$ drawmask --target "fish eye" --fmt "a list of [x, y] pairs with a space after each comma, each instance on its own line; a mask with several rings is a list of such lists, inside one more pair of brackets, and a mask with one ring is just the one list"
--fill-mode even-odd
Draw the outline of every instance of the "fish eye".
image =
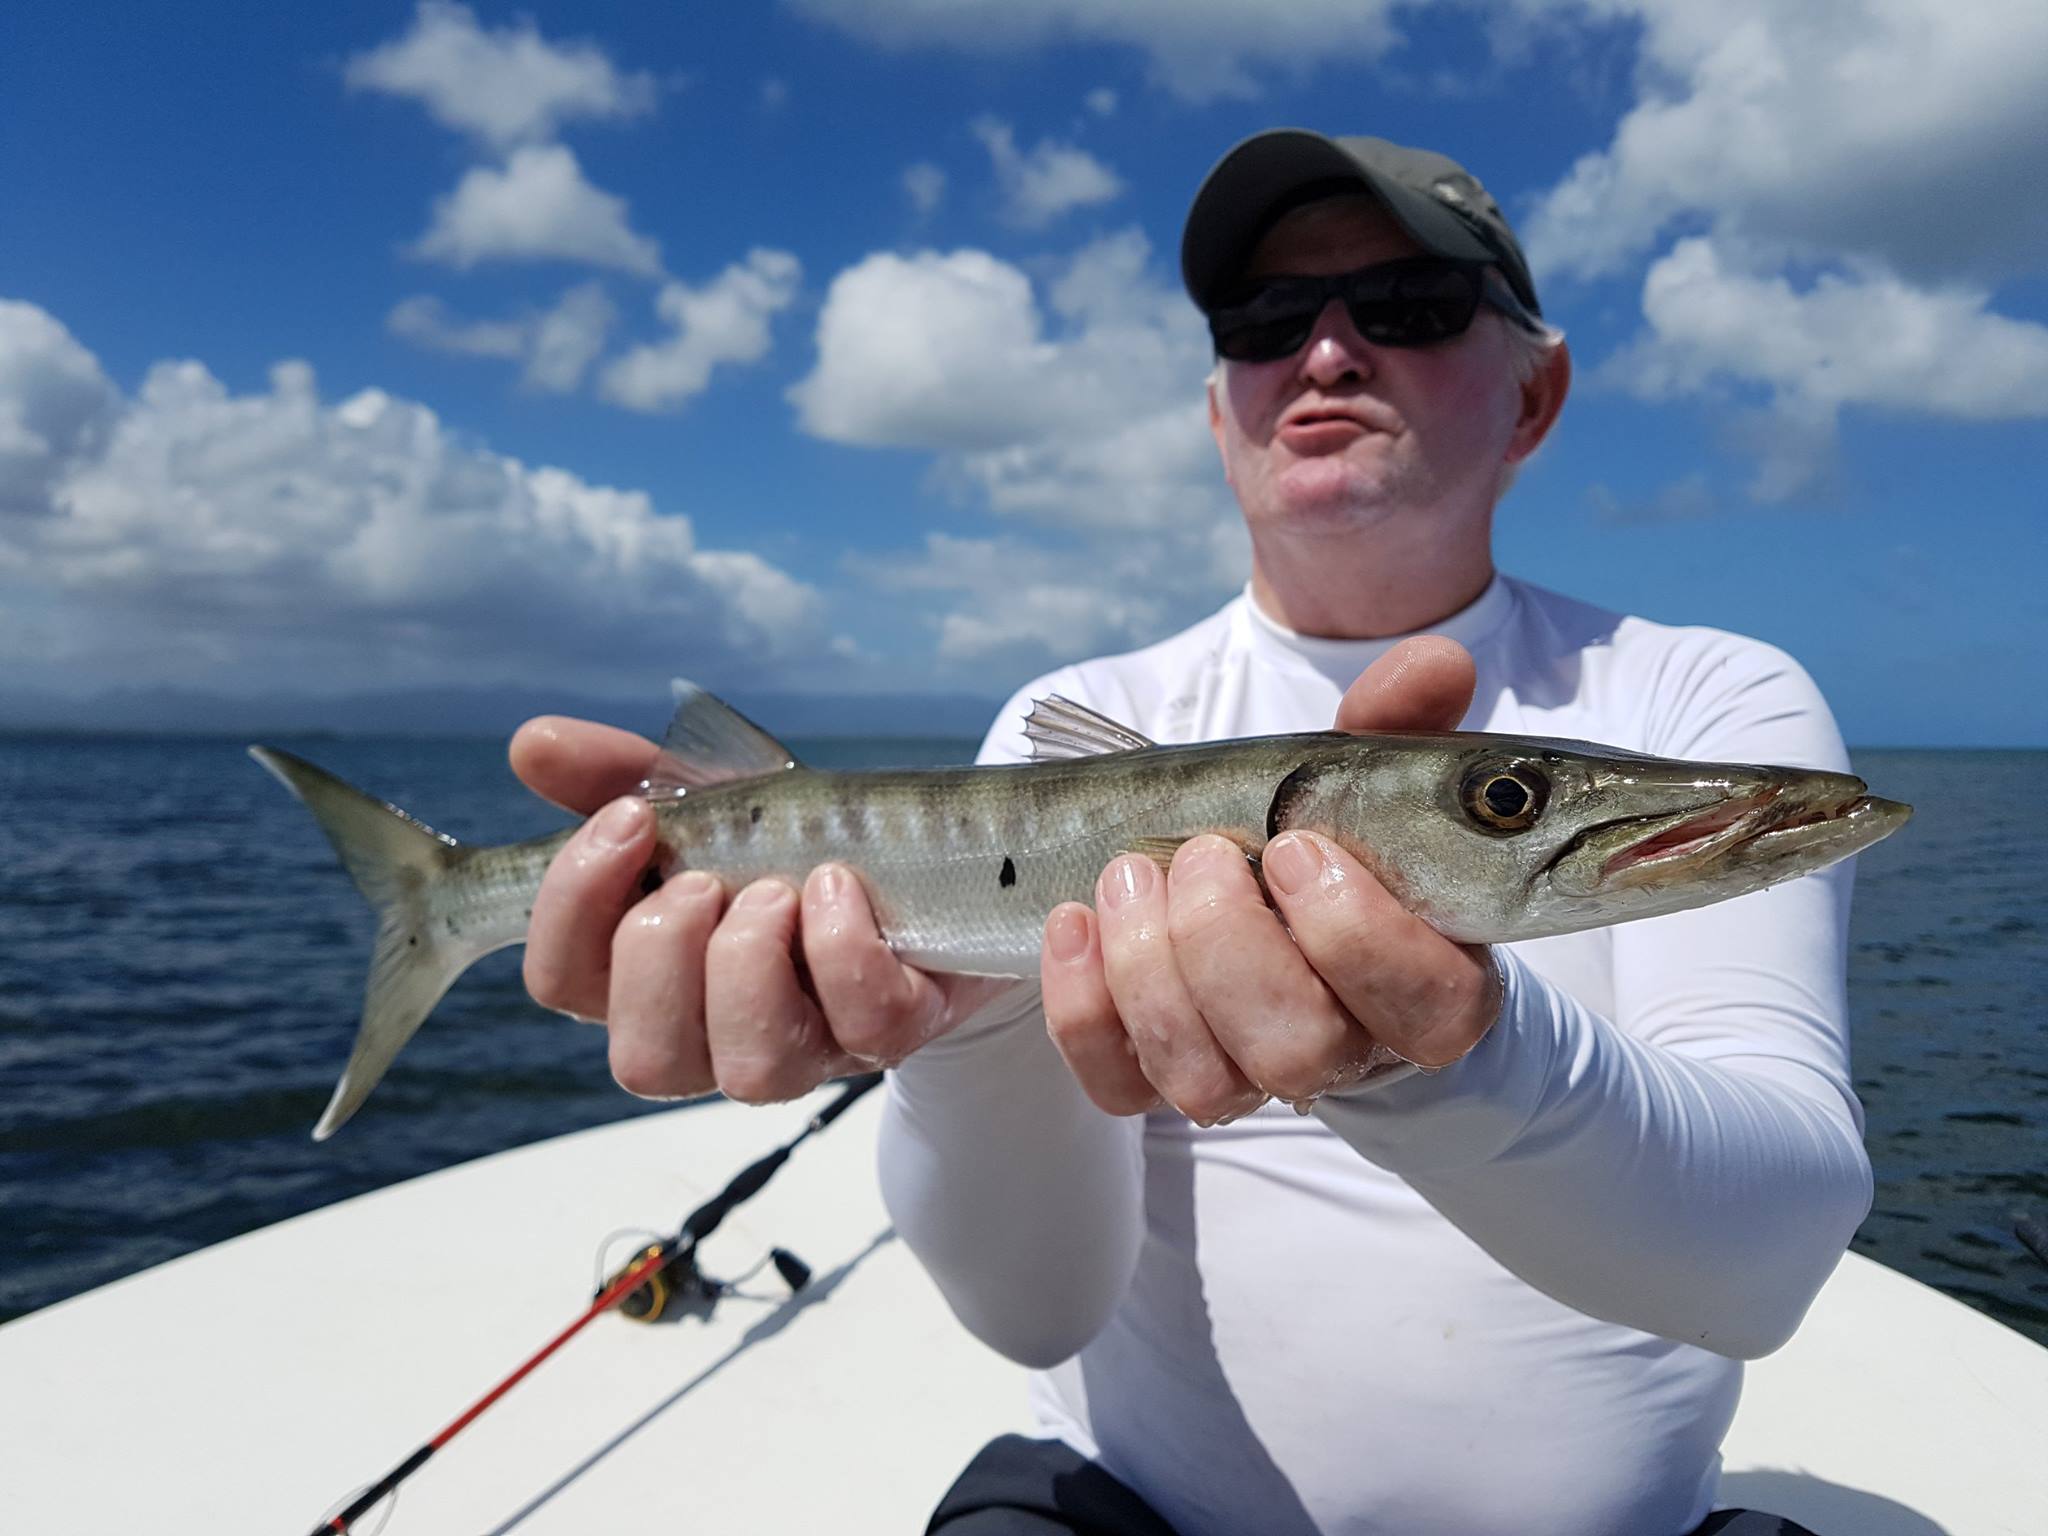
[[1525, 763], [1495, 763], [1483, 764], [1466, 775], [1461, 797], [1466, 814], [1483, 829], [1496, 832], [1517, 832], [1532, 826], [1541, 814], [1549, 793], [1548, 779], [1532, 765]]

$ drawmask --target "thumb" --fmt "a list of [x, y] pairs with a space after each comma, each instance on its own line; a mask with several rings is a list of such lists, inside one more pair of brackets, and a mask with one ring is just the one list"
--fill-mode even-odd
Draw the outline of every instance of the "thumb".
[[1427, 635], [1402, 641], [1373, 663], [1348, 688], [1338, 708], [1335, 727], [1342, 732], [1361, 733], [1391, 730], [1450, 730], [1458, 727], [1473, 700], [1477, 673], [1470, 653], [1460, 643], [1441, 635]]

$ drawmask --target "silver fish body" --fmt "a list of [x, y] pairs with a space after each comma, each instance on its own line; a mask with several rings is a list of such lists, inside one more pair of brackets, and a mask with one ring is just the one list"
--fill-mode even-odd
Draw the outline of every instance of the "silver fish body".
[[[1860, 779], [1810, 770], [1677, 762], [1587, 744], [1469, 733], [1287, 736], [1162, 748], [1063, 701], [1034, 721], [1038, 748], [1070, 755], [1024, 765], [851, 773], [809, 769], [708, 695], [695, 694], [679, 713], [667, 773], [654, 782], [662, 875], [702, 868], [734, 888], [766, 876], [799, 884], [817, 864], [840, 861], [859, 871], [887, 942], [908, 962], [935, 972], [1035, 977], [1044, 918], [1060, 902], [1090, 899], [1104, 865], [1130, 850], [1167, 862], [1180, 842], [1208, 832], [1228, 837], [1255, 861], [1270, 838], [1292, 828], [1322, 833], [1359, 858], [1405, 905], [1451, 939], [1503, 943], [1701, 906], [1824, 867], [1896, 830], [1911, 809], [1867, 796]], [[307, 803], [383, 920], [355, 1050], [315, 1135], [325, 1137], [352, 1113], [446, 988], [481, 955], [523, 940], [539, 879], [571, 831], [503, 847], [462, 847], [285, 752], [251, 751]]]

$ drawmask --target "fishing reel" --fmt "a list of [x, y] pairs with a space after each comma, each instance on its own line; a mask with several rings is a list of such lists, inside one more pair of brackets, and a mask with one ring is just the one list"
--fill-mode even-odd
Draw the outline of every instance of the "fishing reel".
[[612, 1272], [594, 1295], [601, 1298], [625, 1282], [634, 1271], [653, 1265], [644, 1278], [614, 1305], [635, 1321], [652, 1322], [684, 1309], [708, 1312], [720, 1296], [733, 1292], [770, 1262], [793, 1295], [810, 1283], [811, 1268], [786, 1248], [772, 1248], [764, 1261], [732, 1281], [704, 1275], [695, 1261], [697, 1248], [735, 1208], [758, 1193], [802, 1142], [830, 1126], [848, 1107], [882, 1082], [881, 1072], [869, 1072], [847, 1080], [837, 1098], [820, 1111], [795, 1138], [742, 1169], [720, 1191], [687, 1215], [674, 1237], [641, 1249], [628, 1264]]
[[[696, 1263], [694, 1244], [684, 1245], [618, 1302], [614, 1309], [635, 1322], [652, 1323], [696, 1310], [708, 1312], [718, 1299], [746, 1281], [759, 1267], [736, 1280], [722, 1280], [705, 1274]], [[766, 1258], [793, 1295], [810, 1283], [811, 1267], [788, 1250], [776, 1246]], [[593, 1296], [602, 1295], [635, 1268], [656, 1259], [669, 1245], [656, 1243], [639, 1250], [603, 1280]]]
[[[732, 1293], [770, 1262], [793, 1295], [808, 1286], [813, 1270], [788, 1250], [775, 1247], [747, 1273], [730, 1282], [704, 1275], [696, 1263], [696, 1250], [734, 1208], [758, 1193], [798, 1146], [833, 1123], [850, 1105], [882, 1082], [880, 1071], [848, 1079], [838, 1096], [789, 1141], [744, 1168], [716, 1194], [692, 1211], [672, 1237], [646, 1246], [602, 1281], [585, 1312], [437, 1435], [379, 1479], [353, 1495], [339, 1511], [324, 1517], [312, 1536], [347, 1536], [355, 1522], [392, 1494], [437, 1451], [521, 1379], [605, 1311], [613, 1308], [642, 1323], [689, 1309], [706, 1316], [719, 1297]], [[599, 1250], [598, 1270], [603, 1273], [603, 1254], [623, 1232], [615, 1232]]]

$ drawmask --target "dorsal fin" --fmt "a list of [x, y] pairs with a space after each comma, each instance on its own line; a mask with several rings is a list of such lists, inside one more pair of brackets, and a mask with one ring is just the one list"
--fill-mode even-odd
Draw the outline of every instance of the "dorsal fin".
[[1033, 761], [1069, 759], [1144, 748], [1156, 745], [1151, 740], [1112, 719], [1056, 694], [1035, 701], [1023, 727]]
[[678, 677], [670, 682], [678, 705], [665, 736], [661, 752], [642, 787], [650, 797], [677, 797], [692, 789], [784, 771], [798, 765], [793, 755], [769, 734], [703, 688]]

